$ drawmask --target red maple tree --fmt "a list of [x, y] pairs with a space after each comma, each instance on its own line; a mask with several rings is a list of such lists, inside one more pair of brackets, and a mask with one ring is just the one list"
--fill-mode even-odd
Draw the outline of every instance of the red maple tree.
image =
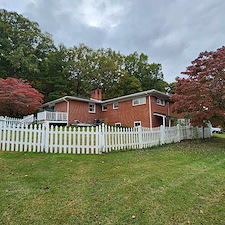
[[12, 78], [8, 77], [10, 78], [4, 79], [0, 78], [0, 115], [7, 116], [16, 117], [20, 116], [27, 115], [39, 109], [40, 106], [43, 102], [43, 98], [44, 96], [35, 89], [30, 86], [26, 81], [21, 79]]
[[205, 52], [200, 53], [199, 57], [193, 61], [191, 66], [187, 67], [186, 72], [181, 72], [189, 77], [187, 78], [176, 78], [177, 84], [175, 88], [176, 93], [172, 97], [173, 102], [174, 100], [173, 110], [179, 113], [184, 113], [191, 118], [191, 122], [195, 125], [203, 125], [205, 121], [220, 120], [221, 123], [224, 123], [225, 119], [225, 47], [221, 47], [215, 51]]

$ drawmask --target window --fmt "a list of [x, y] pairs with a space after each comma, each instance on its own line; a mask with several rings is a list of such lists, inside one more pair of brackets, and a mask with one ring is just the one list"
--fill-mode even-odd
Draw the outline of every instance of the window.
[[132, 101], [132, 105], [134, 106], [139, 105], [146, 104], [146, 97], [142, 97], [142, 98], [133, 99]]
[[107, 105], [102, 105], [102, 111], [107, 111]]
[[95, 104], [93, 103], [89, 103], [89, 105], [88, 109], [89, 113], [95, 113]]
[[117, 127], [121, 127], [121, 123], [115, 123], [116, 128]]
[[164, 99], [156, 98], [156, 104], [158, 105], [165, 106], [165, 100]]
[[118, 101], [117, 103], [113, 103], [113, 109], [118, 109]]
[[134, 127], [138, 127], [141, 126], [141, 121], [135, 121], [134, 123]]

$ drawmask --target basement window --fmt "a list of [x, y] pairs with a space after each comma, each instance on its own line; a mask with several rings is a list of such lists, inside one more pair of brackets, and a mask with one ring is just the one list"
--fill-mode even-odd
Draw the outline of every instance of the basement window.
[[141, 121], [135, 121], [134, 123], [134, 127], [140, 127], [141, 125]]
[[115, 123], [116, 128], [117, 127], [121, 127], [121, 123]]

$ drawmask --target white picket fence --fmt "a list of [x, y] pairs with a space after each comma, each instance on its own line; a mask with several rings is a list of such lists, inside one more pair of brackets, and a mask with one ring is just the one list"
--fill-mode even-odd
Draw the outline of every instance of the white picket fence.
[[[136, 128], [126, 128], [112, 127], [105, 125], [94, 127], [63, 127], [43, 125], [32, 125], [28, 126], [4, 124], [0, 124], [0, 150], [5, 151], [37, 152], [56, 153], [90, 154], [98, 154], [110, 152], [113, 150], [138, 149], [147, 148], [168, 143], [178, 142], [185, 139], [203, 138], [203, 128], [198, 128], [190, 126], [182, 126], [178, 125], [170, 128], [161, 126], [156, 128], [144, 128], [140, 127]], [[211, 132], [210, 128], [204, 128], [204, 137], [206, 138], [211, 137]]]
[[35, 118], [34, 119], [34, 114], [30, 114], [32, 115], [25, 116], [21, 119], [22, 118], [16, 118], [4, 116], [0, 116], [0, 125], [2, 125], [3, 127], [4, 124], [9, 125], [28, 125], [34, 122]]

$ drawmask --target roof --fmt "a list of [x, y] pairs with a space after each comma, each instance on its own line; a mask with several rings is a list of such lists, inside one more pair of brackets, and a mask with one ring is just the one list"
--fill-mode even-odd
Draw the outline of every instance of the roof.
[[43, 104], [42, 107], [46, 107], [48, 106], [55, 105], [57, 103], [65, 101], [65, 102], [69, 100], [75, 100], [84, 102], [97, 103], [101, 103], [103, 102], [98, 100], [85, 98], [73, 96], [66, 96], [49, 102]]
[[169, 100], [170, 96], [169, 95], [159, 91], [152, 89], [153, 90], [149, 90], [136, 93], [123, 96], [110, 99], [101, 101], [102, 100], [98, 100], [90, 98], [91, 99], [79, 97], [73, 96], [67, 96], [48, 102], [43, 104], [42, 107], [52, 106], [56, 104], [57, 103], [70, 100], [75, 100], [79, 101], [92, 103], [107, 104], [113, 102], [119, 102], [136, 98], [144, 96], [154, 96], [162, 98], [166, 100]]
[[106, 100], [102, 101], [103, 105], [105, 103], [117, 102], [131, 99], [136, 98], [143, 96], [153, 96], [160, 97], [166, 100], [169, 100], [169, 95], [162, 92], [158, 91], [154, 89], [150, 90], [149, 90], [136, 93], [123, 96], [119, 97]]

